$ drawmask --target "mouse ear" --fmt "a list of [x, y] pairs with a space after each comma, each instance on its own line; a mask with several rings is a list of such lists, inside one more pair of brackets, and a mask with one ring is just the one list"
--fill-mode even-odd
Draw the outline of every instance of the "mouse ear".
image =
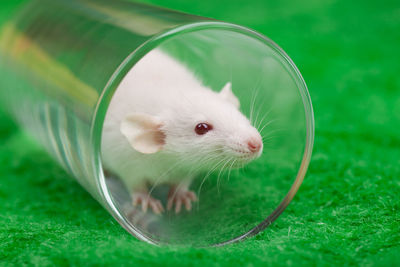
[[165, 143], [165, 135], [161, 129], [162, 123], [157, 117], [142, 113], [134, 113], [125, 117], [121, 123], [120, 128], [121, 133], [125, 136], [133, 148], [138, 151], [145, 154], [151, 154], [160, 151]]
[[240, 103], [238, 99], [233, 93], [231, 87], [231, 82], [229, 82], [225, 84], [225, 85], [222, 89], [220, 93], [219, 93], [221, 97], [222, 97], [226, 100], [231, 103], [236, 107], [238, 108], [240, 107]]

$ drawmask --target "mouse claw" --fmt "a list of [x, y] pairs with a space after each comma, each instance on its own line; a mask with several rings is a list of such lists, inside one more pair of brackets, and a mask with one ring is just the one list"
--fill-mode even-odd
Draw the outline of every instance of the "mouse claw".
[[178, 214], [181, 210], [183, 205], [188, 212], [192, 209], [192, 202], [197, 201], [197, 198], [194, 192], [190, 191], [187, 189], [182, 189], [174, 187], [172, 187], [168, 195], [167, 208], [167, 210], [171, 210], [175, 204], [175, 213]]
[[160, 214], [165, 211], [164, 210], [164, 209], [160, 201], [155, 199], [152, 199], [155, 201], [151, 201], [150, 204], [150, 205], [152, 209], [155, 214]]
[[148, 193], [133, 193], [132, 196], [132, 202], [133, 206], [136, 206], [141, 205], [142, 210], [145, 214], [146, 213], [149, 207], [150, 207], [155, 214], [160, 214], [165, 211], [160, 201], [156, 199], [151, 197]]

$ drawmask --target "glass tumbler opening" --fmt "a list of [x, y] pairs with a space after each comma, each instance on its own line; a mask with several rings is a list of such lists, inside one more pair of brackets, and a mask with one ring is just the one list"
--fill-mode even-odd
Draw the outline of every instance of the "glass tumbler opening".
[[168, 244], [198, 246], [224, 245], [253, 235], [265, 228], [280, 215], [292, 199], [304, 178], [310, 159], [314, 135], [314, 123], [311, 102], [305, 83], [293, 62], [275, 43], [258, 33], [244, 27], [127, 1], [63, 1], [29, 0], [18, 10], [17, 15], [3, 26], [0, 33], [0, 70], [3, 74], [0, 89], [1, 102], [15, 119], [43, 145], [112, 215], [126, 230], [138, 238], [153, 244]]
[[[106, 119], [107, 129], [103, 130], [103, 159], [107, 175], [102, 185], [117, 213], [123, 216], [121, 220], [128, 225], [130, 231], [153, 243], [189, 244], [199, 246], [225, 244], [256, 233], [270, 224], [285, 208], [295, 193], [303, 178], [310, 154], [312, 141], [312, 115], [310, 102], [305, 85], [299, 73], [290, 60], [274, 43], [254, 32], [239, 26], [217, 22], [205, 22], [186, 25], [151, 41], [139, 50], [134, 52], [117, 75], [118, 82], [109, 88], [106, 106], [111, 102], [110, 114]], [[155, 131], [162, 135], [162, 147], [150, 152], [154, 145], [130, 139], [150, 137]], [[143, 119], [149, 123], [156, 118], [156, 128], [138, 133], [124, 133], [123, 127], [132, 127], [135, 132]], [[257, 138], [257, 132], [261, 138], [262, 146], [257, 148], [259, 140], [248, 141]], [[196, 127], [201, 129], [208, 126], [213, 128], [196, 132]], [[231, 94], [226, 99], [222, 97], [229, 89]], [[153, 104], [159, 107], [148, 107]]]

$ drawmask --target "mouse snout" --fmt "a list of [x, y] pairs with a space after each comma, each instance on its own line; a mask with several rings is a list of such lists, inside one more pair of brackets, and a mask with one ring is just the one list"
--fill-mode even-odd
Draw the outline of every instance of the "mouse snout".
[[249, 139], [247, 143], [248, 147], [248, 148], [251, 152], [256, 153], [260, 151], [262, 147], [262, 142], [261, 138], [257, 137], [253, 137]]

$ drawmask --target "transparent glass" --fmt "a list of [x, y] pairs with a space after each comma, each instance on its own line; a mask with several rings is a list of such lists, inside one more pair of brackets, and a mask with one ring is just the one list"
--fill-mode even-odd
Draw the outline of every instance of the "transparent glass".
[[[304, 178], [310, 159], [314, 135], [314, 123], [311, 102], [306, 86], [297, 68], [287, 55], [271, 40], [245, 27], [128, 1], [108, 1], [104, 0], [70, 1], [31, 0], [21, 5], [13, 18], [2, 26], [0, 34], [0, 102], [24, 129], [34, 136], [87, 191], [102, 204], [125, 229], [139, 239], [155, 244], [173, 244], [203, 246], [227, 244], [255, 234], [264, 229], [282, 213], [292, 199]], [[188, 187], [198, 196], [191, 210], [182, 209], [180, 213], [166, 211], [169, 183], [154, 183], [149, 186], [151, 196], [159, 200], [166, 210], [159, 216], [150, 209], [145, 212], [137, 205], [133, 205], [131, 191], [114, 172], [104, 171], [104, 160], [106, 151], [102, 151], [103, 124], [114, 94], [132, 69], [156, 49], [161, 50], [195, 74], [202, 85], [218, 93], [227, 82], [232, 83], [232, 91], [240, 103], [240, 111], [264, 137], [262, 155], [237, 169], [229, 164], [197, 173]], [[161, 162], [154, 161], [155, 166]]]

